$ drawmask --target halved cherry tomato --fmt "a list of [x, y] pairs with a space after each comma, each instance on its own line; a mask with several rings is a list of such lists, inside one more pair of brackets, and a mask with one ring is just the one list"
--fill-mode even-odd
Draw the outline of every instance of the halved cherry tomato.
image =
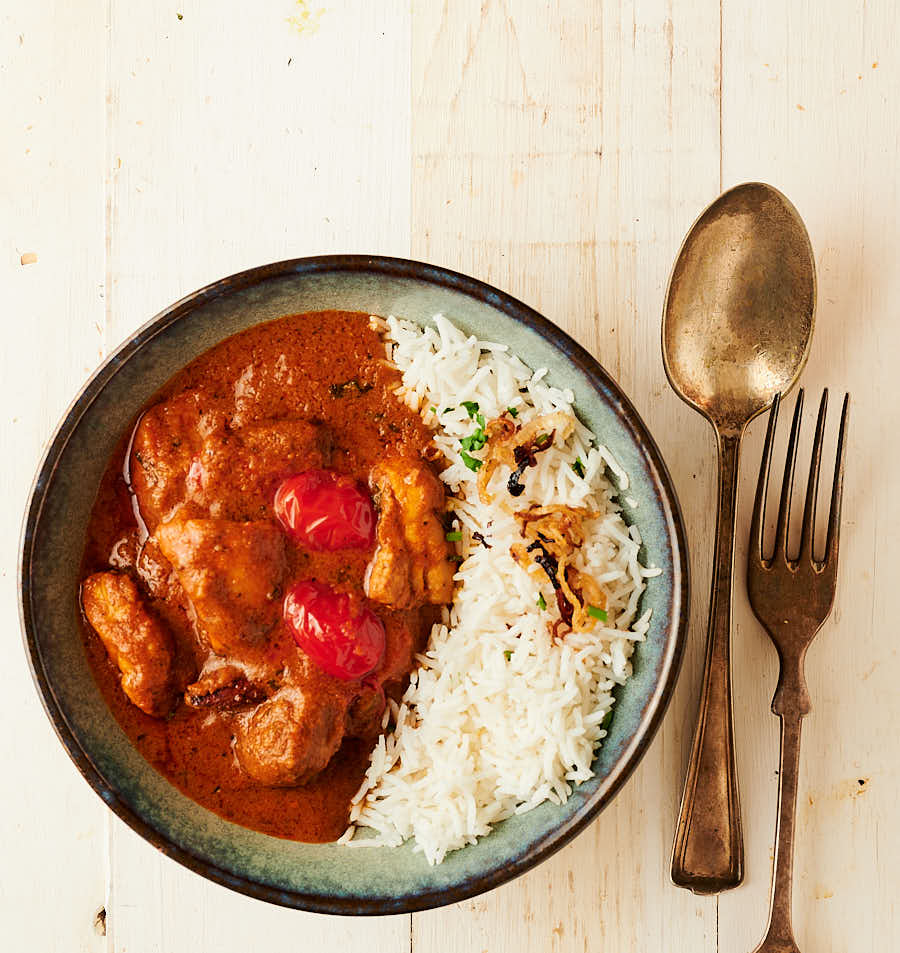
[[326, 470], [308, 470], [295, 475], [283, 481], [275, 494], [275, 514], [285, 530], [300, 543], [313, 550], [335, 550], [349, 548], [370, 548], [374, 541], [375, 515], [372, 500], [352, 478]]
[[362, 679], [377, 668], [383, 658], [386, 642], [384, 626], [378, 617], [368, 608], [355, 608], [348, 594], [337, 592], [325, 584], [315, 581], [302, 581], [291, 587], [284, 600], [283, 614], [297, 644], [324, 671], [342, 680]]

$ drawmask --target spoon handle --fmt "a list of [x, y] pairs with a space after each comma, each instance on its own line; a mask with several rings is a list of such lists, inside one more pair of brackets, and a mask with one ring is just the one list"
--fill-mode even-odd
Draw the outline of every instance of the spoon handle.
[[737, 886], [743, 879], [743, 844], [734, 751], [730, 660], [731, 607], [735, 520], [740, 436], [716, 432], [720, 465], [716, 535], [705, 665], [699, 712], [675, 837], [672, 865], [672, 878], [675, 884], [703, 894], [714, 893]]

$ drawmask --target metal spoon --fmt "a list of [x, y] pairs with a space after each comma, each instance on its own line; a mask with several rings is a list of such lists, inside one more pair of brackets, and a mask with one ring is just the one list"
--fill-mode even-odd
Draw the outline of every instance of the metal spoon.
[[663, 358], [668, 379], [678, 395], [711, 422], [716, 432], [719, 459], [718, 506], [705, 666], [699, 712], [674, 844], [672, 881], [697, 893], [713, 893], [739, 885], [743, 877], [743, 844], [734, 754], [730, 661], [731, 600], [736, 498], [740, 440], [748, 422], [768, 407], [776, 393], [786, 394], [798, 378], [809, 353], [815, 310], [815, 267], [810, 240], [800, 216], [783, 194], [763, 183], [744, 183], [724, 193], [695, 221], [680, 250], [668, 286], [662, 328]]

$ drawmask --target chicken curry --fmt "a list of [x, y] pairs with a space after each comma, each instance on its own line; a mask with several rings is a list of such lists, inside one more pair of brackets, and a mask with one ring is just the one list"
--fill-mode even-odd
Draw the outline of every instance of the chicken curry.
[[280, 837], [319, 842], [337, 838], [346, 826], [349, 802], [359, 787], [388, 697], [398, 697], [441, 606], [452, 600], [454, 556], [445, 536], [445, 492], [432, 462], [440, 457], [422, 420], [396, 396], [400, 375], [383, 358], [383, 344], [364, 314], [330, 311], [288, 316], [238, 333], [200, 356], [172, 379], [138, 418], [109, 463], [94, 506], [84, 556], [81, 592], [85, 645], [98, 684], [118, 721], [144, 757], [191, 798], [231, 821]]

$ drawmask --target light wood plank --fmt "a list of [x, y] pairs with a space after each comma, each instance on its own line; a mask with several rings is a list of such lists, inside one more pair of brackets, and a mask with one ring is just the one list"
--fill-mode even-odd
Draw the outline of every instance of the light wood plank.
[[684, 503], [699, 597], [695, 602], [692, 639], [683, 678], [663, 730], [628, 786], [592, 828], [556, 857], [509, 886], [468, 903], [414, 917], [414, 950], [561, 951], [615, 949], [716, 950], [716, 904], [675, 889], [668, 881], [668, 859], [696, 695], [709, 564], [705, 543], [713, 533], [708, 501], [713, 490], [712, 446], [703, 423], [680, 405], [665, 385], [659, 349], [660, 308], [671, 259], [695, 212], [717, 192], [719, 168], [717, 77], [719, 56], [718, 5], [692, 10], [659, 2], [607, 5], [558, 2], [540, 6], [512, 0], [416, 5], [413, 44], [414, 256], [454, 267], [493, 282], [541, 310], [595, 352], [632, 397], [662, 445]]
[[[112, 177], [108, 197], [109, 293], [107, 326], [110, 343], [116, 343], [165, 305], [207, 281], [273, 259], [332, 252], [409, 253], [409, 11], [399, 0], [375, 5], [356, 0], [328, 7], [301, 32], [287, 19], [300, 8], [288, 2], [206, 4], [194, 1], [178, 7], [159, 5], [111, 4], [107, 158]], [[234, 894], [177, 867], [115, 820], [111, 831], [112, 893], [109, 904], [110, 951], [176, 953], [199, 950], [242, 953], [258, 945], [258, 937], [285, 949], [327, 948], [405, 953], [411, 944], [408, 916], [365, 922], [281, 910]]]
[[0, 21], [0, 86], [3, 108], [0, 112], [0, 244], [0, 310], [3, 340], [0, 362], [4, 407], [0, 423], [0, 445], [4, 466], [0, 472], [0, 495], [5, 502], [0, 514], [0, 603], [6, 624], [0, 655], [0, 682], [4, 730], [0, 735], [0, 842], [3, 846], [5, 875], [0, 882], [0, 935], [7, 950], [100, 951], [104, 940], [94, 931], [94, 915], [103, 903], [105, 874], [103, 831], [105, 808], [78, 774], [55, 737], [33, 686], [17, 630], [17, 553], [23, 509], [42, 448], [58, 418], [100, 354], [103, 309], [102, 154], [103, 120], [104, 3], [91, 0], [79, 5], [43, 0], [35, 4], [7, 7]]
[[[3, 514], [2, 597], [9, 620], [15, 611], [15, 551], [21, 507], [42, 440], [101, 353], [170, 301], [206, 281], [264, 260], [329, 251], [374, 251], [426, 258], [486, 278], [533, 304], [591, 348], [622, 383], [656, 434], [679, 489], [691, 540], [695, 590], [691, 644], [679, 689], [662, 733], [617, 802], [575, 843], [539, 869], [484, 898], [412, 918], [359, 923], [282, 911], [232, 894], [167, 862], [105, 811], [70, 766], [38, 707], [18, 644], [7, 640], [0, 690], [20, 716], [0, 751], [21, 773], [0, 779], [4, 843], [18, 873], [0, 885], [0, 908], [10, 949], [100, 950], [91, 922], [104, 887], [104, 836], [110, 846], [109, 951], [247, 950], [260, 934], [292, 949], [326, 945], [384, 953], [415, 950], [752, 949], [764, 924], [775, 801], [776, 721], [767, 712], [775, 677], [774, 656], [737, 587], [735, 638], [737, 736], [747, 851], [748, 884], [716, 901], [695, 898], [668, 883], [669, 850], [696, 700], [707, 599], [714, 464], [709, 430], [666, 387], [658, 354], [659, 310], [670, 263], [692, 218], [719, 191], [719, 5], [640, 0], [615, 5], [501, 0], [418, 3], [411, 12], [397, 0], [376, 6], [350, 0], [311, 17], [302, 33], [286, 19], [300, 8], [279, 0], [248, 7], [192, 3], [163, 10], [111, 4], [108, 38], [105, 6], [43, 2], [4, 16], [0, 50], [5, 99], [2, 169], [9, 187], [0, 197], [4, 323], [3, 374], [9, 401], [0, 436], [10, 467], [0, 479], [12, 506]], [[898, 503], [890, 482], [900, 457], [891, 425], [900, 417], [890, 357], [896, 352], [897, 248], [900, 67], [889, 57], [899, 15], [891, 2], [743, 6], [724, 0], [723, 184], [761, 177], [784, 189], [808, 220], [819, 263], [819, 323], [806, 383], [852, 389], [855, 400], [840, 592], [836, 614], [809, 656], [814, 711], [805, 728], [795, 910], [801, 949], [880, 949], [896, 935], [897, 824], [892, 797], [898, 783], [896, 650], [888, 636], [899, 606], [888, 572], [897, 559]], [[763, 422], [756, 422], [745, 449], [740, 518], [746, 527]], [[40, 379], [17, 355], [40, 355]]]
[[[767, 180], [787, 193], [808, 223], [818, 263], [819, 305], [813, 351], [803, 379], [814, 404], [826, 384], [832, 389], [833, 408], [846, 388], [853, 398], [839, 588], [835, 613], [811, 649], [807, 665], [813, 711], [804, 725], [794, 898], [795, 926], [801, 950], [837, 951], [887, 948], [900, 933], [895, 887], [900, 869], [895, 803], [900, 777], [896, 726], [899, 716], [897, 648], [891, 635], [900, 606], [892, 569], [900, 556], [900, 509], [895, 486], [900, 450], [894, 432], [900, 409], [892, 360], [897, 351], [896, 313], [900, 284], [895, 252], [900, 239], [897, 161], [900, 133], [896, 104], [900, 89], [900, 67], [890, 48], [900, 26], [897, 5], [888, 1], [829, 5], [764, 3], [750, 9], [727, 0], [724, 19], [723, 167], [726, 186], [750, 178]], [[774, 654], [746, 607], [741, 589], [736, 615], [738, 742], [747, 829], [747, 885], [720, 900], [721, 949], [751, 950], [765, 925], [777, 779], [777, 720], [767, 713], [777, 675]], [[747, 521], [763, 422], [758, 421], [744, 470], [743, 519]], [[808, 408], [801, 460], [805, 464], [815, 408]]]

